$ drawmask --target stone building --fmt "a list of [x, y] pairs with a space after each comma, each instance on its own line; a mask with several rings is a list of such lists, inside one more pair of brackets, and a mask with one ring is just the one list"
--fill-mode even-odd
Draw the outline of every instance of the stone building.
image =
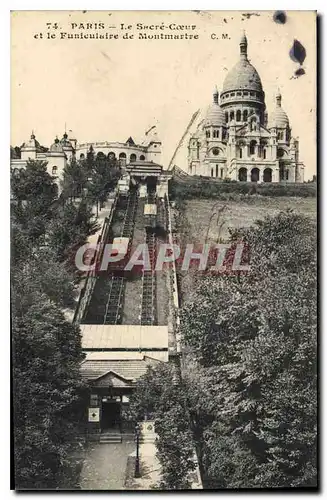
[[299, 160], [299, 142], [292, 136], [288, 117], [282, 106], [282, 97], [279, 89], [275, 98], [275, 108], [268, 116], [265, 103], [265, 95], [260, 77], [253, 65], [248, 61], [248, 42], [244, 33], [240, 42], [240, 55], [239, 60], [226, 76], [220, 96], [218, 90], [214, 91], [212, 103], [207, 110], [204, 118], [199, 124], [195, 133], [190, 137], [188, 147], [188, 174], [241, 181], [264, 182], [303, 182], [304, 176], [304, 165]]
[[61, 141], [57, 137], [49, 148], [41, 145], [37, 140], [33, 132], [30, 139], [20, 147], [20, 156], [19, 158], [11, 148], [11, 160], [10, 164], [12, 170], [24, 168], [28, 160], [34, 160], [47, 162], [47, 170], [50, 175], [60, 178], [67, 162], [72, 158], [75, 153], [74, 148], [65, 132]]
[[11, 148], [11, 169], [18, 169], [25, 168], [26, 164], [29, 159], [47, 162], [47, 170], [49, 174], [57, 177], [58, 181], [62, 178], [63, 172], [67, 162], [74, 157], [78, 160], [85, 159], [91, 145], [96, 156], [106, 156], [110, 158], [117, 158], [122, 166], [139, 163], [151, 165], [160, 163], [161, 157], [161, 142], [157, 135], [155, 128], [146, 133], [142, 144], [136, 144], [130, 136], [125, 143], [104, 141], [104, 142], [83, 143], [79, 144], [73, 135], [69, 135], [65, 132], [61, 139], [56, 138], [50, 147], [45, 147], [40, 144], [33, 133], [28, 141], [23, 144], [20, 148], [20, 155], [16, 152], [14, 148]]

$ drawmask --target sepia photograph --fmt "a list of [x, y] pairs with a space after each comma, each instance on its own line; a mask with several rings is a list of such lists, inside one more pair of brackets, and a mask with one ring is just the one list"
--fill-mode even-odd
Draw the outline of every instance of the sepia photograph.
[[19, 491], [231, 491], [318, 491], [317, 292], [317, 14], [316, 10], [202, 11], [11, 10], [10, 99], [10, 251], [12, 422], [12, 489]]

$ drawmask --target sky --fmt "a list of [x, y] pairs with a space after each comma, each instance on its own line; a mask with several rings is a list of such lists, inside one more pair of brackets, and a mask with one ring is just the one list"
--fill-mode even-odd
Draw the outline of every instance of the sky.
[[[286, 24], [275, 23], [272, 11], [256, 11], [251, 15], [236, 11], [174, 11], [170, 12], [86, 11], [21, 11], [11, 13], [11, 145], [20, 145], [28, 139], [32, 130], [41, 144], [50, 146], [56, 137], [61, 137], [65, 129], [72, 130], [78, 142], [124, 141], [131, 135], [135, 141], [141, 140], [146, 130], [156, 123], [163, 150], [161, 162], [166, 169], [174, 151], [194, 112], [210, 104], [215, 84], [220, 92], [225, 76], [239, 58], [239, 42], [244, 29], [248, 39], [248, 57], [259, 73], [265, 93], [268, 114], [274, 107], [274, 97], [278, 87], [282, 94], [282, 105], [289, 117], [293, 135], [300, 139], [300, 158], [306, 166], [305, 179], [310, 179], [316, 172], [316, 18], [313, 11], [288, 11]], [[299, 66], [288, 54], [295, 38], [307, 49], [303, 67], [305, 74], [297, 78], [293, 75]], [[199, 39], [181, 40], [139, 40], [140, 34], [197, 34]], [[73, 34], [102, 33], [117, 34], [119, 39], [66, 39], [61, 33]], [[170, 24], [185, 28], [169, 30]], [[152, 25], [159, 27], [155, 29], [144, 28]], [[86, 23], [92, 23], [92, 27], [86, 28]], [[99, 27], [99, 23], [104, 23], [104, 28]], [[123, 37], [133, 35], [133, 39]]]

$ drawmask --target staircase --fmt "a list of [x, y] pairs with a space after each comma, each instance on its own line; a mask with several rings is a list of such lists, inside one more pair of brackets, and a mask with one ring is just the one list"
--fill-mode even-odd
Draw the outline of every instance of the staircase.
[[100, 444], [116, 443], [120, 443], [128, 441], [131, 442], [131, 441], [135, 441], [135, 435], [132, 431], [132, 433], [123, 433], [123, 434], [118, 431], [106, 431], [100, 434]]
[[105, 432], [101, 433], [100, 438], [100, 444], [115, 443], [122, 443], [123, 438], [121, 433], [118, 431], [114, 432]]

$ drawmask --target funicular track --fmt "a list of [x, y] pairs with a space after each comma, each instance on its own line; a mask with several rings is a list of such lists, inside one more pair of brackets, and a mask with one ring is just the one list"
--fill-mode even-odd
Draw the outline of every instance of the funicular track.
[[164, 200], [159, 200], [157, 204], [157, 224], [164, 230], [165, 234], [164, 238], [165, 242], [168, 241], [168, 200], [166, 194]]
[[[157, 324], [156, 297], [156, 283], [155, 268], [157, 249], [157, 240], [155, 231], [150, 228], [146, 228], [146, 236], [145, 241], [149, 252], [150, 266], [150, 270], [143, 269], [142, 284], [141, 316], [141, 325], [153, 325]], [[157, 204], [155, 192], [150, 192], [148, 195], [147, 204]]]
[[[126, 282], [126, 277], [122, 275], [123, 269], [120, 271], [115, 271], [111, 276], [111, 288], [108, 296], [103, 324], [116, 324], [121, 323], [124, 300], [124, 294]], [[137, 191], [133, 191], [129, 196], [123, 222], [123, 226], [121, 232], [120, 237], [129, 238], [126, 257], [128, 260], [130, 253], [132, 244], [135, 222], [135, 218], [138, 201]]]
[[[98, 277], [88, 309], [82, 322], [86, 324], [117, 324], [121, 323], [126, 279], [123, 274], [123, 265], [122, 269], [100, 273]], [[121, 195], [118, 201], [116, 209], [116, 216], [113, 221], [117, 220], [118, 212], [123, 213], [123, 221], [119, 236], [129, 238], [126, 257], [128, 258], [130, 253], [132, 243], [136, 212], [138, 200], [138, 195], [136, 190], [132, 190], [126, 197]], [[105, 243], [109, 243], [108, 239]]]

